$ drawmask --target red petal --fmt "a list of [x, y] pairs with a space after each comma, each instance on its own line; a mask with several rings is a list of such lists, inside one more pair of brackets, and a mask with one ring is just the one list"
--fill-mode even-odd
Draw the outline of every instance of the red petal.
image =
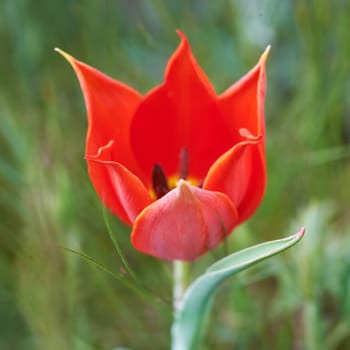
[[114, 140], [116, 145], [114, 148], [112, 156], [113, 160], [122, 164], [130, 170], [141, 177], [143, 175], [139, 169], [131, 150], [130, 143], [130, 123], [135, 110], [142, 98], [140, 94], [134, 90], [118, 81], [114, 80], [88, 65], [75, 59], [75, 58], [60, 50], [58, 50], [71, 64], [79, 79], [84, 96], [86, 105], [89, 124], [86, 143], [86, 155], [90, 156], [97, 154], [99, 148], [107, 144], [110, 140]]
[[179, 33], [182, 41], [168, 63], [165, 75], [165, 82], [156, 88], [147, 95], [137, 109], [131, 127], [131, 141], [135, 156], [145, 171], [150, 174], [155, 163], [160, 164], [168, 177], [177, 173], [180, 152], [183, 147], [187, 148], [189, 155], [189, 171], [191, 176], [202, 179], [216, 158], [232, 146], [232, 139], [231, 134], [227, 129], [221, 115], [214, 89], [194, 58], [189, 43], [183, 34]]
[[108, 145], [100, 148], [97, 156], [87, 156], [89, 174], [97, 193], [104, 204], [116, 215], [124, 222], [129, 225], [133, 224], [136, 218], [142, 210], [152, 202], [152, 200], [147, 190], [141, 180], [121, 164], [111, 161], [111, 155], [113, 152], [113, 140]]
[[220, 157], [211, 167], [202, 188], [212, 191], [218, 191], [226, 194], [231, 200], [237, 209], [239, 217], [239, 224], [246, 220], [253, 214], [262, 200], [266, 185], [266, 171], [264, 146], [261, 138], [249, 138], [245, 135], [246, 140], [238, 144]]
[[237, 213], [230, 200], [222, 193], [207, 191], [193, 186], [182, 180], [180, 180], [178, 187], [171, 191], [163, 197], [149, 206], [140, 214], [136, 220], [132, 234], [132, 242], [135, 248], [145, 253], [162, 259], [192, 261], [209, 250], [213, 248], [229, 234], [237, 224]]
[[264, 104], [266, 84], [265, 71], [265, 65], [269, 51], [269, 47], [268, 47], [255, 67], [236, 83], [223, 93], [219, 98], [219, 103], [228, 129], [234, 131], [237, 138], [238, 136], [237, 142], [243, 139], [239, 138], [238, 130], [242, 128], [248, 129], [254, 136], [263, 135], [265, 131], [264, 120]]

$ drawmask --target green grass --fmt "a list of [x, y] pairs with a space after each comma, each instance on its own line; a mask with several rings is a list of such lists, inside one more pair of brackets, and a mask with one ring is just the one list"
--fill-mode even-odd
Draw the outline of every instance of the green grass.
[[[204, 349], [345, 349], [350, 347], [350, 229], [349, 214], [350, 97], [349, 93], [350, 51], [348, 23], [350, 4], [346, 1], [279, 1], [275, 0], [251, 1], [121, 1], [61, 1], [3, 0], [0, 5], [0, 115], [1, 119], [0, 138], [0, 349], [107, 350], [124, 346], [133, 349], [168, 349], [171, 319], [170, 306], [158, 299], [169, 299], [171, 292], [171, 266], [138, 253], [129, 244], [129, 230], [110, 215], [109, 220], [128, 261], [142, 283], [155, 292], [153, 296], [135, 293], [122, 283], [61, 247], [66, 247], [85, 253], [119, 273], [122, 264], [108, 235], [101, 205], [90, 184], [83, 159], [86, 127], [85, 109], [77, 81], [70, 67], [53, 49], [59, 47], [88, 63], [144, 92], [160, 82], [167, 59], [178, 44], [177, 27], [185, 32], [200, 63], [219, 93], [250, 69], [268, 44], [273, 45], [268, 64], [267, 125], [267, 144], [269, 183], [264, 202], [256, 215], [230, 238], [229, 244], [232, 251], [263, 241], [289, 235], [300, 225], [306, 226], [307, 234], [303, 241], [289, 252], [243, 274], [221, 289], [217, 298]], [[193, 275], [199, 274], [215, 258], [210, 254], [194, 265]]]

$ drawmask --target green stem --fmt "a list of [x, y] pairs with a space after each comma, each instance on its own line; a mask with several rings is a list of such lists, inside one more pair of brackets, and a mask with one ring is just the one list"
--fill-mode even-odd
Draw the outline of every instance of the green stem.
[[189, 274], [189, 264], [182, 261], [177, 260], [173, 262], [173, 305], [174, 313], [177, 313], [181, 309], [184, 295], [187, 287]]

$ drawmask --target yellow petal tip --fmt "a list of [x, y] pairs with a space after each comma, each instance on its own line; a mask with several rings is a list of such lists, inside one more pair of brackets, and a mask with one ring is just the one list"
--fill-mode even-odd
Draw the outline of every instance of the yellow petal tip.
[[66, 58], [72, 65], [74, 60], [73, 57], [61, 49], [59, 48], [54, 48], [54, 50], [60, 54], [65, 58]]
[[260, 61], [261, 63], [265, 63], [269, 55], [269, 53], [271, 49], [271, 45], [268, 45], [263, 53], [260, 58]]
[[54, 50], [55, 51], [61, 54], [61, 55], [65, 55], [66, 53], [62, 50], [59, 48], [55, 47]]

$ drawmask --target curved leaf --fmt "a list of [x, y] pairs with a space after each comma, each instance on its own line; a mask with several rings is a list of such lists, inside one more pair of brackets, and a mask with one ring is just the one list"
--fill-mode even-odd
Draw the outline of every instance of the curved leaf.
[[198, 348], [208, 319], [208, 314], [213, 298], [214, 293], [219, 285], [227, 278], [236, 274], [267, 258], [282, 252], [291, 247], [301, 240], [305, 231], [303, 227], [298, 233], [289, 237], [282, 239], [263, 243], [240, 251], [232, 254], [216, 262], [208, 268], [206, 272], [194, 281], [189, 287], [185, 293], [182, 306], [175, 318], [172, 328], [172, 350], [194, 350]]

